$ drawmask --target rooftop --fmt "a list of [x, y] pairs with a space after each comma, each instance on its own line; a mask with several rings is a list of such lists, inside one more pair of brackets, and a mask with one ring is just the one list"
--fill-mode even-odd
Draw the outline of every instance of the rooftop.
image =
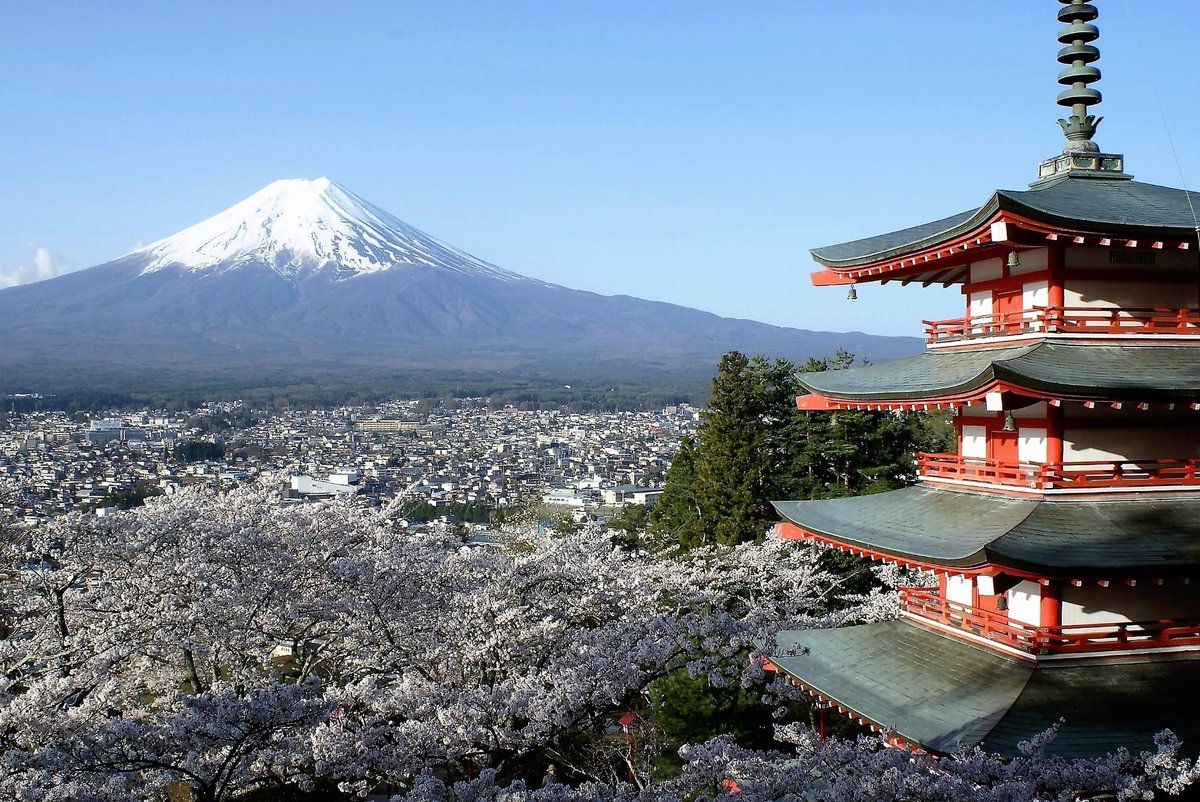
[[1115, 579], [1164, 577], [1194, 571], [1200, 564], [1200, 495], [1150, 496], [1096, 500], [1054, 500], [1023, 498], [950, 489], [917, 486], [866, 496], [805, 501], [774, 501], [775, 509], [807, 537], [830, 541], [920, 565], [973, 569], [990, 564], [1044, 576]]
[[1170, 727], [1193, 752], [1200, 737], [1200, 686], [1193, 682], [1200, 660], [1166, 657], [1098, 660], [1082, 664], [1038, 664], [1017, 660], [902, 620], [854, 627], [780, 633], [771, 663], [799, 679], [811, 694], [847, 708], [854, 715], [937, 753], [978, 745], [1008, 758], [1019, 754], [1019, 743], [1062, 721], [1061, 728], [1046, 752], [1069, 758], [1098, 756], [1124, 747], [1133, 751], [1153, 748], [1153, 734]]
[[1028, 346], [961, 350], [931, 351], [885, 363], [857, 368], [801, 374], [800, 383], [811, 392], [824, 397], [852, 402], [878, 402], [947, 399], [964, 401], [978, 399], [1002, 383], [1006, 388], [1019, 388], [1038, 398], [1172, 403], [1193, 401], [1200, 393], [1200, 347], [1177, 344], [1099, 345], [1080, 342], [1042, 342]]

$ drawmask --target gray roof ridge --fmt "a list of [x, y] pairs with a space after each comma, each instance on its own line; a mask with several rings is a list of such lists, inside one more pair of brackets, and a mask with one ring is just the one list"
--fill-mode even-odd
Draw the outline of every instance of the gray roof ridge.
[[[1020, 690], [1012, 696], [1008, 704], [1003, 707], [1003, 713], [993, 717], [990, 725], [982, 736], [973, 744], [965, 745], [969, 748], [984, 747], [990, 735], [1005, 719], [1025, 694], [1034, 678], [1039, 666], [1042, 661], [1036, 661], [1031, 664], [1027, 661], [1016, 658], [985, 646], [944, 632], [925, 627], [926, 629], [954, 642], [963, 644], [991, 655], [998, 655], [1017, 665], [1029, 668], [1020, 684]], [[921, 628], [922, 624], [909, 620], [910, 625]], [[960, 740], [960, 746], [964, 745]]]
[[[1045, 185], [1031, 186], [1024, 190], [1012, 189], [1001, 189], [996, 192], [1005, 195], [1019, 194], [1026, 195], [1045, 192], [1064, 183], [1072, 183], [1081, 184], [1085, 182], [1090, 185], [1102, 182], [1110, 182], [1111, 186], [1128, 187], [1148, 187], [1182, 193], [1186, 191], [1182, 188], [1148, 181], [1140, 181], [1135, 179], [1123, 180], [1116, 180], [1104, 178], [1069, 176], [1065, 176], [1059, 180]], [[1192, 195], [1200, 199], [1200, 190], [1185, 190]]]
[[1024, 515], [1002, 534], [984, 545], [982, 550], [987, 562], [999, 565], [1005, 564], [1006, 556], [999, 546], [1007, 539], [1014, 536], [1015, 532], [1023, 527], [1030, 517], [1037, 513], [1043, 504], [1052, 503], [1049, 499], [1043, 498], [1028, 499], [1033, 502], [1027, 508]]
[[[987, 740], [995, 730], [1013, 711], [1018, 703], [1028, 690], [1037, 673], [1038, 667], [1043, 661], [1036, 661], [1031, 665], [1028, 673], [1020, 684], [1020, 690], [1013, 695], [1008, 705], [1003, 708], [1003, 714], [994, 718], [986, 733], [975, 745], [981, 748], [986, 748]], [[978, 646], [982, 649], [986, 647]]]

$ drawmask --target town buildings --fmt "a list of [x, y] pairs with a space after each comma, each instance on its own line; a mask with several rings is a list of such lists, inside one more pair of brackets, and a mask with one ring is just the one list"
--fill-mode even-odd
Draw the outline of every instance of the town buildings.
[[964, 317], [927, 323], [928, 351], [916, 357], [864, 368], [805, 375], [801, 410], [950, 410], [956, 415], [957, 453], [919, 455], [919, 485], [863, 498], [778, 503], [781, 536], [828, 544], [858, 555], [931, 571], [937, 583], [902, 590], [900, 620], [842, 629], [782, 633], [770, 661], [821, 703], [911, 746], [939, 753], [977, 745], [1006, 756], [1018, 755], [1021, 742], [1062, 722], [1049, 751], [1071, 757], [1150, 747], [1154, 733], [1169, 727], [1194, 751], [1200, 739], [1200, 412], [1200, 264], [1197, 257], [1200, 196], [1132, 180], [1122, 155], [1101, 151], [1093, 139], [1099, 119], [1088, 112], [1099, 101], [1096, 8], [1081, 0], [1060, 0], [1059, 103], [1069, 108], [1064, 152], [1042, 162], [1028, 191], [996, 190], [981, 206], [943, 220], [815, 251], [815, 284], [848, 286], [875, 281], [961, 286]]
[[[104, 414], [96, 417], [44, 411], [13, 412], [0, 421], [0, 519], [33, 521], [72, 510], [101, 508], [135, 489], [161, 493], [191, 483], [226, 484], [272, 475], [287, 476], [298, 495], [325, 495], [298, 491], [355, 489], [366, 502], [385, 502], [400, 497], [439, 511], [463, 504], [494, 509], [537, 501], [553, 493], [570, 498], [570, 507], [597, 513], [604, 507], [648, 500], [628, 492], [632, 484], [658, 485], [680, 439], [695, 430], [697, 411], [685, 405], [658, 411], [603, 413], [598, 412], [489, 410], [485, 399], [461, 399], [443, 405], [401, 400], [370, 406], [274, 411], [250, 410], [235, 402], [208, 404], [182, 415], [146, 409], [134, 415]], [[177, 445], [197, 442], [220, 446], [221, 458], [188, 461], [177, 456]], [[333, 474], [335, 487], [318, 486]], [[119, 433], [132, 431], [140, 436], [122, 438]]]

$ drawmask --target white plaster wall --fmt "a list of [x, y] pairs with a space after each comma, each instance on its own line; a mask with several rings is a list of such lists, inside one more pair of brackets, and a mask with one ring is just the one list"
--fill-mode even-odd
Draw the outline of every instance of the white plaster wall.
[[1065, 306], [1072, 307], [1112, 308], [1163, 308], [1196, 307], [1198, 300], [1198, 289], [1195, 281], [1130, 283], [1111, 281], [1083, 280], [1072, 280], [1068, 277], [1065, 282], [1064, 293]]
[[1022, 426], [1018, 428], [1018, 461], [1022, 463], [1045, 463], [1047, 454], [1047, 430], [1043, 428]]
[[972, 605], [973, 596], [972, 592], [973, 586], [973, 581], [969, 578], [956, 575], [949, 575], [947, 578], [946, 589], [946, 597], [947, 601], [963, 605], [968, 607]]
[[[1048, 291], [1048, 282], [1044, 280], [1024, 284], [1022, 290], [1022, 310], [1032, 310], [1038, 307], [1045, 307], [1049, 304]], [[1024, 314], [1023, 319], [1036, 319], [1037, 312], [1029, 311]]]
[[1039, 402], [1013, 411], [1015, 419], [1030, 418], [1045, 419], [1048, 415], [1048, 405], [1044, 402]]
[[1087, 461], [1143, 460], [1169, 458], [1183, 458], [1200, 456], [1200, 433], [1190, 428], [1132, 428], [1084, 429], [1067, 426], [1064, 431], [1064, 462]]
[[1023, 306], [1026, 308], [1037, 306], [1045, 306], [1048, 302], [1048, 282], [1044, 280], [1025, 283], [1022, 288], [1022, 293]]
[[987, 455], [987, 431], [984, 426], [972, 425], [963, 425], [962, 430], [960, 449], [960, 455], [965, 458], [985, 459]]
[[968, 294], [968, 316], [972, 318], [983, 318], [992, 314], [992, 295], [991, 291], [981, 291], [979, 292], [973, 292]]
[[1022, 581], [1008, 591], [1008, 614], [1010, 619], [1034, 626], [1040, 626], [1041, 588], [1039, 584], [1028, 581]]
[[1063, 589], [1062, 620], [1063, 625], [1084, 623], [1157, 620], [1163, 618], [1175, 619], [1200, 617], [1200, 587], [1169, 581], [1161, 586], [1143, 581], [1134, 587], [1115, 583], [1106, 588], [1094, 583], [1087, 583], [1080, 587], [1069, 585]]
[[970, 264], [970, 281], [973, 283], [1001, 278], [1003, 274], [1004, 259], [998, 257], [986, 260]]
[[1048, 249], [1043, 248], [1020, 252], [1019, 256], [1020, 264], [1015, 268], [1010, 270], [1010, 275], [1022, 275], [1046, 270], [1048, 266]]

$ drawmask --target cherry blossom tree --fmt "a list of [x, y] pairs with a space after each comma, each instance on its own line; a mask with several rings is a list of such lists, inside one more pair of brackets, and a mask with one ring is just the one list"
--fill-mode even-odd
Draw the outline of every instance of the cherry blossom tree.
[[[185, 781], [200, 799], [225, 799], [270, 786], [302, 788], [313, 780], [342, 782], [351, 791], [403, 781], [423, 771], [462, 773], [491, 768], [506, 774], [578, 730], [602, 730], [656, 678], [685, 666], [726, 682], [751, 669], [745, 655], [780, 625], [810, 624], [831, 590], [825, 576], [797, 553], [763, 547], [699, 550], [686, 559], [649, 558], [615, 549], [606, 535], [594, 528], [560, 537], [530, 535], [504, 551], [468, 548], [445, 536], [402, 533], [387, 516], [350, 503], [290, 504], [267, 485], [224, 493], [194, 489], [107, 517], [71, 514], [30, 530], [9, 544], [13, 561], [26, 567], [5, 587], [14, 634], [0, 644], [0, 722], [6, 755], [0, 789], [18, 797], [33, 787], [41, 798], [79, 798], [89, 782], [109, 794], [116, 777], [141, 790]], [[252, 732], [231, 724], [241, 716], [255, 724]], [[276, 700], [270, 715], [262, 715], [264, 697]]]
[[[712, 684], [762, 687], [778, 703], [796, 693], [782, 678], [766, 679], [751, 655], [770, 646], [778, 629], [833, 625], [894, 614], [893, 593], [851, 597], [808, 548], [778, 541], [698, 548], [679, 556], [631, 554], [593, 526], [560, 535], [516, 534], [504, 549], [470, 548], [451, 535], [413, 533], [396, 524], [393, 511], [368, 509], [349, 500], [315, 504], [292, 503], [266, 483], [227, 491], [191, 489], [106, 518], [76, 513], [9, 533], [5, 562], [16, 567], [0, 586], [7, 636], [0, 640], [0, 800], [154, 799], [185, 786], [197, 802], [304, 795], [349, 799], [382, 792], [408, 799], [673, 799], [720, 792], [732, 780], [749, 801], [826, 789], [848, 793], [880, 772], [895, 800], [909, 786], [945, 797], [970, 785], [1017, 789], [1018, 769], [977, 752], [933, 761], [863, 743], [817, 742], [803, 726], [782, 727], [780, 753], [750, 752], [722, 739], [689, 748], [683, 776], [652, 783], [646, 760], [663, 743], [647, 725], [635, 752], [613, 723], [624, 712], [636, 723], [648, 685], [681, 669]], [[1191, 764], [1178, 760], [1168, 739], [1158, 753], [1075, 765], [1044, 758], [1035, 743], [1022, 768], [1044, 789], [1095, 788], [1150, 790], [1188, 781]], [[535, 790], [550, 760], [558, 760], [576, 787], [554, 783]]]

